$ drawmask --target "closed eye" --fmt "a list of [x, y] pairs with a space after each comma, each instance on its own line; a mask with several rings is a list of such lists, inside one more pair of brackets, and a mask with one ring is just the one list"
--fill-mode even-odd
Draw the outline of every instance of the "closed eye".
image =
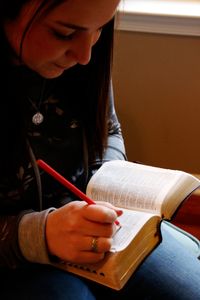
[[53, 31], [53, 35], [59, 40], [66, 40], [64, 41], [69, 40], [71, 40], [73, 37], [75, 33], [75, 31], [72, 32], [68, 34], [63, 34], [57, 31]]

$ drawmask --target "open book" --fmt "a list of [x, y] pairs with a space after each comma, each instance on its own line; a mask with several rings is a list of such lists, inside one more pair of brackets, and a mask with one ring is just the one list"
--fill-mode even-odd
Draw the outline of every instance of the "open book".
[[106, 163], [95, 173], [88, 184], [86, 194], [95, 201], [107, 201], [123, 209], [124, 213], [118, 219], [121, 225], [113, 237], [113, 244], [110, 252], [106, 254], [105, 259], [100, 262], [95, 264], [81, 265], [70, 263], [61, 264], [60, 267], [64, 269], [112, 288], [118, 290], [122, 288], [139, 265], [161, 240], [160, 229], [160, 223], [162, 219], [171, 219], [171, 218], [181, 203], [196, 189], [200, 186], [200, 180], [186, 172], [155, 167], [124, 161], [115, 160]]

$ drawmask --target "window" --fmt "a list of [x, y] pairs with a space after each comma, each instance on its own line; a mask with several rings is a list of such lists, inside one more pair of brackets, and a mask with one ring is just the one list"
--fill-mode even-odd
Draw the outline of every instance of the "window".
[[175, 0], [121, 0], [119, 8], [119, 23], [116, 29], [123, 30], [133, 31], [152, 32], [159, 33], [174, 34], [191, 35], [200, 36], [200, 0], [196, 1], [182, 0], [173, 1]]

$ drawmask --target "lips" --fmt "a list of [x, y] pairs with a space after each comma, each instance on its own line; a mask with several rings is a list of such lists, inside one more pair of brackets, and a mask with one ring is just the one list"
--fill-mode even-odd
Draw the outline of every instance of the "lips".
[[55, 66], [59, 68], [60, 69], [65, 70], [70, 68], [74, 66], [75, 64], [76, 66], [76, 63], [72, 63], [65, 66], [66, 65], [62, 65], [55, 63]]
[[66, 66], [62, 66], [58, 64], [55, 63], [55, 66], [61, 69], [66, 69], [68, 67]]

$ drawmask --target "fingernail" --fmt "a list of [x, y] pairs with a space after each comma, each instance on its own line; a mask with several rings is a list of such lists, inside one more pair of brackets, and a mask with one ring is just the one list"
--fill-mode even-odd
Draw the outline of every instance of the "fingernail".
[[123, 214], [123, 210], [117, 210], [116, 212], [118, 216], [121, 216]]

